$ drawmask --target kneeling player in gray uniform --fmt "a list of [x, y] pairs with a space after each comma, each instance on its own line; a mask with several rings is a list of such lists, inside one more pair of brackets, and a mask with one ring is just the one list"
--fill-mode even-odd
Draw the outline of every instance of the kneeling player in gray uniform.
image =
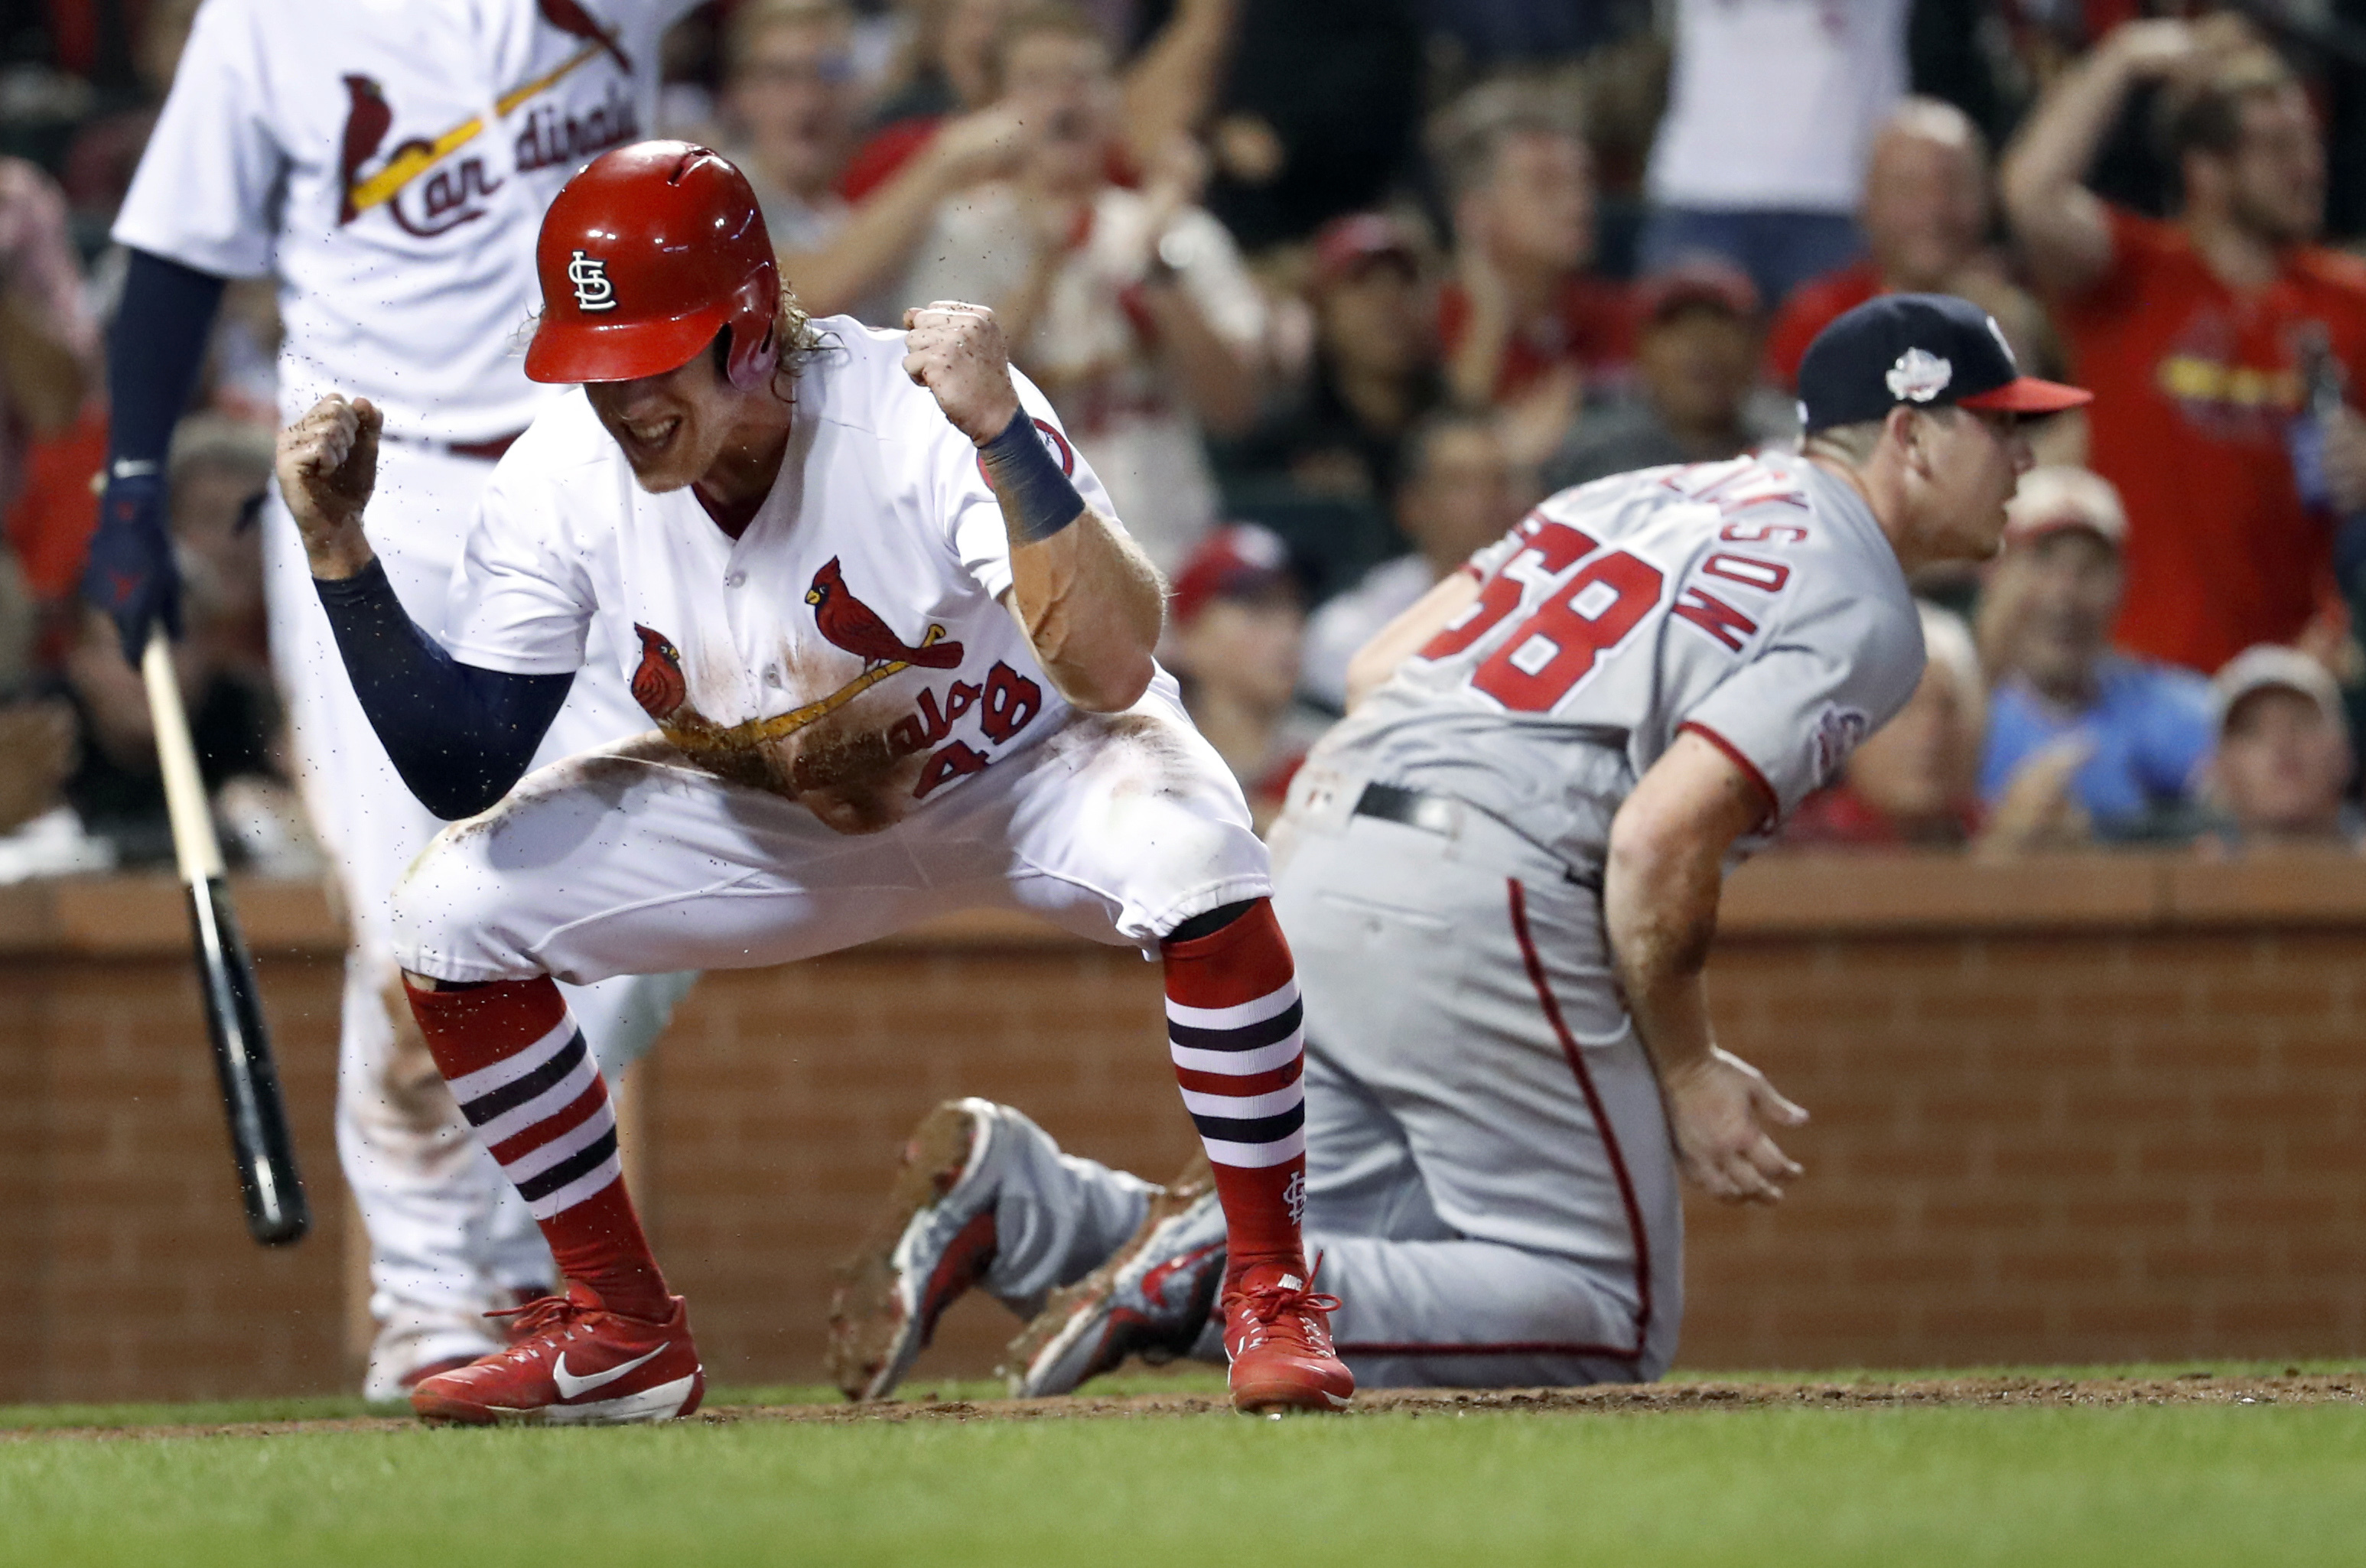
[[[1380, 634], [1357, 659], [1351, 714], [1309, 758], [1276, 830], [1277, 911], [1298, 960], [1305, 1042], [1308, 1246], [1346, 1303], [1334, 1319], [1338, 1349], [1362, 1385], [1535, 1385], [1655, 1379], [1674, 1358], [1683, 1302], [1679, 1168], [1720, 1200], [1773, 1202], [1799, 1170], [1769, 1134], [1806, 1118], [1752, 1067], [1714, 1045], [1702, 983], [1725, 864], [1824, 781], [1915, 689], [1924, 659], [1907, 573], [1928, 563], [1992, 555], [2028, 448], [2018, 422], [2087, 401], [2087, 393], [2020, 376], [1993, 321], [1954, 298], [1898, 295], [1872, 301], [1831, 323], [1801, 364], [1805, 452], [1627, 474], [1554, 496]], [[975, 1099], [941, 1105], [917, 1131], [882, 1224], [848, 1267], [832, 1320], [832, 1373], [857, 1398], [892, 1390], [953, 1297], [975, 1284], [1033, 1320], [1011, 1348], [1014, 1393], [1058, 1393], [1124, 1359], [1202, 1353], [1225, 1233], [1211, 1195], [1190, 1179], [1164, 1189], [1064, 1153], [1020, 1112]], [[1169, 1010], [1178, 1065], [1208, 1021]]]

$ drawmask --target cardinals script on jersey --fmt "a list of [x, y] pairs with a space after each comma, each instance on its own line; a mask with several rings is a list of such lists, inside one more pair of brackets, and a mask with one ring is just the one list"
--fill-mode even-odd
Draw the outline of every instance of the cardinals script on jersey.
[[[737, 541], [718, 530], [688, 490], [652, 496], [634, 485], [620, 453], [578, 393], [543, 418], [500, 465], [463, 569], [451, 642], [457, 658], [490, 668], [539, 674], [577, 668], [591, 618], [607, 616], [636, 698], [671, 743], [726, 779], [793, 795], [839, 832], [873, 832], [1059, 726], [1067, 712], [999, 598], [1011, 581], [1005, 520], [963, 438], [901, 370], [902, 339], [837, 317], [818, 323], [823, 344], [799, 369], [796, 419], [781, 481]], [[1058, 448], [1087, 500], [1106, 510], [1106, 496], [1063, 441]], [[1021, 389], [1031, 412], [1049, 424], [1049, 410], [1031, 386]]]
[[276, 272], [287, 333], [279, 365], [283, 417], [291, 419], [328, 389], [371, 397], [400, 434], [471, 443], [516, 432], [549, 394], [525, 381], [510, 342], [537, 306], [531, 230], [563, 182], [597, 153], [644, 136], [653, 125], [660, 38], [689, 0], [208, 0], [198, 11], [171, 95], [113, 232], [117, 241], [221, 276]]

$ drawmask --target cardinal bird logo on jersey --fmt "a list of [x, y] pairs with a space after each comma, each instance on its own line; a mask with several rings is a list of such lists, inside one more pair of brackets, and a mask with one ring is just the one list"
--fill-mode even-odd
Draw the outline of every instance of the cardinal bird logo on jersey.
[[393, 113], [377, 83], [366, 76], [350, 73], [343, 78], [349, 96], [349, 110], [341, 142], [341, 184], [343, 191], [339, 224], [352, 223], [360, 211], [354, 201], [354, 186], [360, 169], [377, 152], [392, 126]]
[[687, 700], [686, 682], [678, 649], [665, 636], [647, 626], [636, 624], [635, 628], [642, 646], [642, 658], [629, 686], [635, 700], [656, 720], [663, 725]]
[[816, 573], [805, 601], [815, 607], [817, 626], [828, 642], [863, 660], [867, 670], [889, 663], [942, 670], [956, 669], [963, 660], [963, 645], [958, 641], [937, 640], [941, 628], [931, 627], [931, 637], [918, 647], [905, 644], [875, 612], [847, 590], [838, 558], [832, 558]]
[[604, 28], [575, 0], [537, 0], [537, 10], [544, 20], [562, 33], [589, 41], [607, 54], [628, 78], [634, 70], [630, 59], [622, 50], [614, 33]]

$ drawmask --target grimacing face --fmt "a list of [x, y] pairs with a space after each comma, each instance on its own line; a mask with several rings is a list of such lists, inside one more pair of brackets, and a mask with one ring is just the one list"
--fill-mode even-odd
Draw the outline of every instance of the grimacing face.
[[663, 374], [624, 381], [586, 383], [585, 393], [602, 424], [624, 453], [641, 489], [661, 494], [689, 486], [706, 475], [723, 450], [740, 414], [739, 393], [723, 378], [712, 348], [700, 351], [682, 366]]

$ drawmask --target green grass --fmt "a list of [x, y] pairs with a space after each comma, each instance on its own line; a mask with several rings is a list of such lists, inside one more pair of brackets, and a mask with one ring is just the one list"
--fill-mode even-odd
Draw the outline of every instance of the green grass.
[[[371, 1405], [354, 1395], [172, 1404], [60, 1404], [0, 1405], [0, 1431], [51, 1428], [120, 1429], [327, 1419], [405, 1413], [402, 1405]], [[1814, 1372], [1675, 1370], [1668, 1382], [1879, 1383], [1939, 1377], [2171, 1378], [2201, 1372], [2220, 1378], [2271, 1377], [2287, 1372], [2327, 1374], [2361, 1371], [2358, 1362], [2273, 1360], [2047, 1367], [1985, 1367], [1937, 1370], [1853, 1369]], [[1113, 1396], [1158, 1393], [1217, 1394], [1225, 1387], [1221, 1371], [1184, 1365], [1162, 1371], [1140, 1370], [1094, 1382], [1090, 1393]], [[842, 1397], [828, 1385], [721, 1386], [709, 1391], [708, 1406], [839, 1404]], [[1000, 1381], [918, 1377], [897, 1395], [907, 1401], [1000, 1399], [1006, 1393]]]
[[[104, 1430], [333, 1419], [366, 1416], [408, 1415], [407, 1407], [399, 1404], [372, 1405], [357, 1396], [330, 1396], [165, 1404], [76, 1404], [0, 1405], [0, 1431], [67, 1428]], [[1146, 1371], [1096, 1380], [1090, 1390], [1097, 1395], [1121, 1395], [1154, 1393], [1217, 1394], [1226, 1387], [1221, 1371], [1186, 1368], [1169, 1371]], [[727, 1386], [709, 1389], [706, 1405], [843, 1405], [843, 1395], [827, 1384]], [[1007, 1395], [1002, 1381], [915, 1378], [896, 1397], [907, 1401], [1002, 1399]]]
[[1711, 1412], [1646, 1416], [1405, 1416], [1273, 1422], [1219, 1417], [1127, 1421], [820, 1426], [770, 1424], [608, 1430], [324, 1432], [257, 1440], [202, 1437], [0, 1443], [0, 1561], [11, 1564], [546, 1564], [551, 1562], [1093, 1564], [1559, 1562], [1844, 1565], [2356, 1563], [2366, 1511], [2366, 1408], [2246, 1406]]

